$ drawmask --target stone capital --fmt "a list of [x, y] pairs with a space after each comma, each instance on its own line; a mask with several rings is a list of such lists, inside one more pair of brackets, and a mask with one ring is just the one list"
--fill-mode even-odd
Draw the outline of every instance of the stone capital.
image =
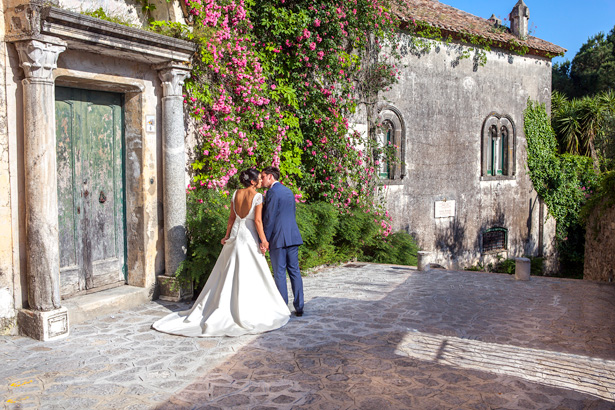
[[45, 36], [44, 38], [31, 39], [15, 42], [15, 46], [18, 52], [21, 66], [24, 71], [26, 79], [30, 80], [49, 81], [53, 81], [53, 71], [57, 66], [58, 55], [66, 49], [66, 43], [53, 37], [49, 37]]
[[159, 65], [154, 68], [158, 70], [159, 76], [162, 82], [163, 90], [163, 96], [165, 97], [182, 96], [183, 92], [183, 86], [184, 82], [190, 75], [190, 66], [176, 63], [169, 63], [167, 64]]

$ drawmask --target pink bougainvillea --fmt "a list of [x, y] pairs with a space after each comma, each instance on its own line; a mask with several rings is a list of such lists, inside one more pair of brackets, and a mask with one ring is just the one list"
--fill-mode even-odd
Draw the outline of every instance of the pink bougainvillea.
[[293, 190], [297, 201], [328, 200], [345, 213], [358, 208], [374, 214], [385, 235], [390, 232], [391, 219], [382, 212], [382, 201], [378, 198], [379, 184], [372, 148], [363, 135], [352, 130], [348, 120], [367, 94], [373, 96], [396, 80], [397, 71], [391, 58], [373, 60], [374, 53], [384, 56], [379, 39], [386, 39], [389, 45], [394, 44], [397, 23], [389, 12], [387, 0], [350, 0], [345, 2], [321, 0], [260, 0], [248, 8], [243, 0], [182, 0], [195, 18], [195, 38], [201, 45], [194, 64], [193, 76], [186, 84], [186, 104], [198, 126], [193, 186], [209, 189], [223, 189], [239, 170], [249, 167], [279, 166], [284, 182]]

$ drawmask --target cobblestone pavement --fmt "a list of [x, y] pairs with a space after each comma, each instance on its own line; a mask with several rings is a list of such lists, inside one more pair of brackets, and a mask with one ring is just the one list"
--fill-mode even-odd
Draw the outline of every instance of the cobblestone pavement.
[[185, 309], [188, 305], [154, 301], [141, 307], [72, 327], [69, 339], [44, 343], [21, 337], [0, 337], [0, 393], [5, 408], [86, 409], [454, 409], [615, 409], [615, 285], [534, 276], [529, 282], [518, 282], [510, 275], [437, 270], [418, 272], [412, 268], [385, 265], [353, 264], [327, 270], [305, 277], [306, 304], [304, 317], [293, 319], [282, 329], [262, 335], [233, 338], [185, 338], [158, 333], [150, 328], [152, 322], [171, 310]]

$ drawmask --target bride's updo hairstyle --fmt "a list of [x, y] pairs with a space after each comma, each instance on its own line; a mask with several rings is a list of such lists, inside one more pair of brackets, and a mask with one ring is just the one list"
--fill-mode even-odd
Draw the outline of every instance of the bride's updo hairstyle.
[[239, 178], [241, 183], [244, 187], [250, 187], [252, 181], [256, 182], [258, 181], [259, 173], [256, 169], [252, 168], [248, 168], [250, 169], [243, 170], [240, 174]]

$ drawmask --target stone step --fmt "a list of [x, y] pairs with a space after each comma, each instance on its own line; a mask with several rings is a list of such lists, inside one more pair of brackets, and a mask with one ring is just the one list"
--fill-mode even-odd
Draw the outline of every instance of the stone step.
[[144, 304], [151, 300], [148, 289], [126, 285], [94, 293], [73, 297], [62, 301], [62, 305], [68, 309], [69, 323], [71, 325], [84, 322], [102, 316], [118, 312]]

